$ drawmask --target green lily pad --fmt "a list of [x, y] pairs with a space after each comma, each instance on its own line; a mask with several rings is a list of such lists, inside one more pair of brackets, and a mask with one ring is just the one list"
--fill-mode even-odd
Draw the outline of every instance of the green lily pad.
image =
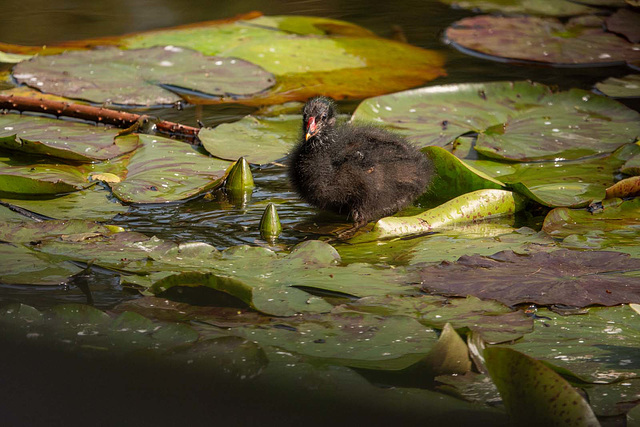
[[583, 207], [595, 201], [600, 201], [608, 197], [608, 187], [613, 185], [617, 171], [627, 159], [637, 153], [639, 149], [636, 144], [627, 144], [608, 156], [592, 158], [580, 161], [524, 163], [513, 165], [511, 173], [499, 176], [499, 180], [506, 183], [515, 191], [544, 205], [552, 207]]
[[640, 114], [611, 99], [576, 89], [565, 92], [554, 92], [546, 86], [528, 82], [495, 82], [427, 87], [364, 100], [354, 113], [353, 120], [371, 121], [395, 128], [406, 136], [416, 145], [421, 147], [429, 145], [448, 146], [459, 136], [468, 132], [478, 132], [475, 150], [486, 156], [517, 161], [574, 159], [599, 153], [611, 152], [625, 143], [634, 142], [640, 131]]
[[198, 135], [204, 147], [211, 154], [222, 159], [234, 160], [244, 156], [250, 163], [259, 164], [269, 163], [285, 157], [290, 151], [296, 141], [296, 136], [299, 131], [301, 117], [297, 115], [286, 115], [272, 118], [260, 118], [248, 116], [234, 123], [221, 124], [214, 128], [203, 128]]
[[96, 221], [107, 221], [113, 218], [114, 216], [128, 211], [129, 207], [122, 205], [113, 199], [109, 191], [104, 189], [102, 186], [96, 185], [81, 191], [51, 197], [41, 196], [37, 198], [22, 199], [10, 198], [2, 196], [0, 199], [5, 202], [51, 218], [64, 219], [72, 219], [76, 218], [80, 219]]
[[544, 0], [462, 0], [440, 0], [442, 3], [449, 4], [455, 7], [467, 9], [479, 10], [483, 12], [498, 12], [508, 14], [528, 14], [548, 16], [558, 16], [558, 17], [579, 15], [592, 13], [598, 11], [596, 9], [564, 0], [558, 0], [551, 2]]
[[620, 78], [611, 77], [595, 85], [596, 89], [608, 96], [619, 98], [634, 97], [640, 97], [640, 74], [631, 74]]
[[166, 46], [124, 51], [112, 48], [90, 51], [70, 51], [58, 55], [38, 56], [18, 64], [13, 68], [13, 76], [19, 83], [23, 83], [47, 93], [98, 103], [110, 103], [128, 105], [154, 105], [175, 103], [182, 98], [163, 87], [176, 87], [219, 97], [239, 98], [252, 96], [269, 88], [276, 83], [272, 74], [249, 62], [235, 58], [207, 57], [200, 53], [183, 47]]
[[139, 135], [142, 145], [133, 155], [127, 167], [126, 177], [123, 181], [110, 184], [114, 195], [123, 202], [132, 203], [159, 203], [177, 201], [185, 199], [220, 186], [226, 174], [226, 169], [230, 166], [230, 162], [216, 159], [200, 154], [194, 147], [177, 141], [155, 136]]
[[26, 243], [39, 240], [45, 238], [69, 238], [74, 234], [74, 240], [102, 235], [109, 234], [113, 231], [104, 225], [82, 220], [51, 220], [41, 222], [25, 222], [15, 223], [0, 222], [0, 240], [13, 243]]
[[636, 175], [634, 176], [640, 175], [640, 153], [634, 155], [629, 158], [621, 168], [620, 171], [625, 174], [630, 175]]
[[543, 305], [562, 305], [582, 307], [598, 304], [608, 306], [631, 302], [635, 303], [640, 302], [640, 289], [637, 277], [627, 276], [624, 272], [638, 272], [640, 268], [640, 260], [618, 252], [596, 251], [586, 252], [560, 249], [550, 252], [536, 252], [525, 255], [518, 255], [511, 251], [501, 251], [489, 257], [477, 256], [463, 256], [455, 263], [443, 263], [439, 265], [418, 268], [422, 278], [422, 287], [425, 292], [457, 296], [473, 295], [485, 299], [494, 299], [510, 306], [523, 303], [533, 303]]
[[[600, 25], [586, 25], [570, 21], [566, 24], [551, 18], [540, 18], [531, 16], [509, 17], [482, 15], [462, 19], [451, 25], [446, 31], [446, 39], [459, 48], [487, 55], [515, 60], [522, 60], [565, 65], [590, 66], [619, 65], [640, 60], [640, 51], [637, 46], [613, 34], [605, 32]], [[509, 39], [510, 43], [504, 43], [505, 37]]]
[[521, 420], [528, 425], [572, 425], [595, 426], [600, 425], [590, 406], [578, 392], [572, 388], [570, 384], [551, 369], [542, 363], [528, 356], [510, 348], [492, 347], [485, 350], [484, 355], [491, 377], [499, 391], [511, 420], [514, 424]]
[[382, 317], [363, 313], [346, 312], [313, 317], [309, 315], [299, 319], [288, 319], [276, 320], [268, 327], [263, 326], [257, 327], [235, 328], [232, 332], [243, 336], [262, 345], [276, 346], [282, 349], [329, 363], [361, 368], [383, 370], [400, 370], [412, 365], [429, 353], [437, 341], [436, 331], [425, 327], [413, 319], [403, 316]]
[[20, 245], [16, 245], [5, 243], [0, 243], [0, 255], [3, 261], [3, 267], [0, 273], [0, 283], [6, 284], [25, 285], [44, 285], [55, 286], [64, 284], [75, 274], [80, 273], [83, 269], [67, 261], [64, 257], [54, 256], [37, 252]]
[[25, 116], [14, 114], [0, 115], [0, 148], [19, 151], [29, 154], [36, 154], [84, 162], [91, 162], [95, 160], [106, 160], [135, 150], [138, 145], [138, 135], [132, 135], [118, 136], [119, 130], [111, 128], [93, 126], [81, 123], [53, 119], [42, 117]]
[[637, 13], [632, 10], [624, 8], [621, 8], [613, 14], [605, 19], [606, 26], [609, 31], [625, 36], [631, 43], [640, 43], [640, 29], [638, 25], [640, 21], [640, 13]]
[[[391, 92], [421, 85], [444, 74], [442, 56], [437, 53], [402, 43], [376, 37], [368, 30], [346, 22], [312, 17], [275, 16], [221, 23], [206, 24], [184, 28], [172, 28], [127, 36], [119, 40], [120, 46], [127, 48], [173, 45], [195, 49], [205, 54], [231, 58], [240, 58], [259, 65], [277, 76], [278, 83], [272, 90], [252, 99], [240, 99], [235, 101], [259, 105], [281, 103], [293, 100], [303, 100], [319, 94], [340, 98], [360, 99], [382, 93]], [[221, 99], [205, 100], [194, 98], [193, 102], [224, 102], [229, 100]], [[403, 67], [389, 67], [388, 63], [404, 63]]]
[[381, 316], [396, 316], [400, 315], [412, 317], [426, 326], [441, 329], [449, 323], [457, 330], [477, 332], [486, 342], [497, 343], [517, 340], [525, 334], [533, 330], [533, 321], [521, 311], [514, 311], [496, 301], [483, 301], [474, 297], [448, 299], [443, 297], [428, 295], [410, 296], [366, 297], [345, 306], [350, 310], [369, 313]]
[[48, 195], [71, 192], [83, 189], [90, 186], [85, 172], [82, 168], [64, 164], [33, 163], [27, 160], [22, 160], [0, 157], [0, 193], [4, 193], [3, 196], [28, 195]]
[[581, 315], [563, 316], [545, 309], [538, 310], [533, 332], [525, 336], [511, 347], [517, 350], [560, 368], [562, 372], [569, 373], [582, 380], [597, 383], [609, 383], [628, 378], [640, 378], [640, 366], [637, 359], [637, 350], [640, 345], [640, 316], [627, 305], [616, 307], [594, 307], [589, 309], [588, 314]]

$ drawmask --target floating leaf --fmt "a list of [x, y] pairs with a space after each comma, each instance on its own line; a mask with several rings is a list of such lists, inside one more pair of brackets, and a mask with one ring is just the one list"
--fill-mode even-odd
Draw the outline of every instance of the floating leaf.
[[467, 9], [479, 10], [483, 12], [498, 12], [506, 14], [526, 14], [556, 16], [560, 17], [594, 13], [597, 9], [564, 0], [558, 0], [551, 2], [544, 0], [475, 0], [440, 0], [442, 3], [449, 4], [455, 7]]
[[111, 185], [114, 195], [124, 202], [133, 203], [159, 203], [182, 200], [220, 186], [230, 163], [202, 155], [193, 147], [180, 142], [156, 136], [140, 135], [142, 145], [133, 155], [127, 167], [128, 171], [125, 180]]
[[525, 336], [512, 346], [513, 348], [535, 358], [547, 362], [563, 372], [581, 380], [596, 383], [609, 383], [628, 378], [640, 378], [640, 365], [637, 358], [637, 351], [640, 344], [640, 316], [627, 305], [616, 307], [590, 307], [587, 314], [564, 316], [545, 309], [538, 309], [533, 332]]
[[598, 304], [608, 306], [632, 302], [640, 302], [640, 289], [637, 277], [626, 276], [625, 272], [640, 272], [640, 260], [618, 252], [592, 251], [585, 252], [562, 249], [548, 253], [536, 252], [525, 255], [518, 255], [511, 251], [501, 251], [489, 257], [479, 256], [463, 256], [455, 263], [445, 263], [418, 269], [421, 275], [423, 290], [430, 293], [459, 296], [473, 295], [485, 299], [494, 299], [510, 306], [522, 303], [533, 303], [541, 305], [563, 305], [581, 307]]
[[602, 82], [596, 83], [595, 88], [607, 96], [620, 98], [633, 97], [640, 97], [640, 74], [631, 74], [620, 78], [610, 77]]
[[588, 404], [577, 391], [572, 388], [570, 384], [551, 369], [542, 363], [510, 348], [492, 347], [485, 350], [484, 354], [489, 372], [501, 395], [513, 424], [520, 423], [527, 425], [569, 425], [600, 426], [599, 422]]
[[[446, 39], [457, 47], [496, 57], [518, 60], [524, 60], [555, 64], [589, 66], [617, 65], [640, 60], [640, 51], [637, 46], [613, 34], [605, 32], [600, 25], [589, 26], [571, 22], [564, 24], [555, 19], [529, 16], [513, 17], [482, 15], [462, 19], [451, 25], [446, 31]], [[505, 37], [509, 39], [510, 43], [504, 43]]]
[[564, 92], [554, 92], [546, 86], [528, 82], [496, 82], [426, 87], [364, 100], [354, 113], [353, 120], [372, 121], [392, 127], [400, 131], [419, 147], [430, 145], [445, 146], [451, 143], [459, 136], [470, 131], [479, 133], [475, 149], [486, 156], [517, 161], [564, 159], [573, 159], [600, 153], [611, 152], [625, 143], [634, 142], [640, 131], [640, 114], [613, 100], [577, 89]]
[[270, 118], [259, 118], [248, 116], [234, 123], [223, 123], [214, 128], [205, 128], [200, 131], [198, 136], [206, 150], [214, 156], [225, 159], [234, 160], [242, 156], [252, 163], [257, 164], [264, 164], [278, 160], [286, 156], [292, 148], [299, 130], [301, 118], [299, 115], [286, 115]]
[[72, 235], [89, 237], [107, 234], [111, 234], [111, 230], [103, 225], [92, 222], [81, 220], [49, 220], [51, 221], [33, 222], [9, 223], [0, 222], [0, 241], [16, 243], [26, 243], [52, 237], [67, 239]]
[[86, 188], [92, 185], [88, 180], [82, 168], [69, 165], [61, 164], [32, 163], [26, 160], [15, 160], [0, 156], [0, 191], [6, 195], [46, 195], [66, 193]]
[[477, 333], [487, 342], [494, 343], [513, 341], [532, 331], [533, 325], [531, 318], [526, 316], [522, 311], [514, 311], [496, 301], [483, 301], [473, 297], [448, 299], [443, 297], [430, 295], [406, 296], [366, 297], [347, 305], [347, 309], [361, 312], [365, 312], [382, 316], [393, 316], [402, 315], [412, 317], [426, 326], [442, 329], [449, 323], [457, 330], [473, 331]]
[[632, 197], [640, 195], [640, 176], [633, 176], [635, 177], [626, 178], [618, 182], [611, 186], [606, 189], [606, 199], [615, 198]]
[[640, 14], [625, 8], [621, 8], [613, 14], [605, 19], [606, 26], [609, 31], [623, 35], [632, 43], [640, 43], [640, 30], [637, 23], [640, 22]]
[[621, 172], [628, 175], [640, 175], [640, 153], [634, 155], [629, 158], [621, 168]]
[[129, 105], [153, 105], [174, 103], [182, 99], [164, 87], [176, 87], [219, 97], [247, 97], [270, 88], [275, 82], [273, 75], [249, 62], [234, 58], [208, 57], [192, 50], [180, 47], [168, 46], [125, 51], [113, 48], [89, 51], [70, 51], [58, 55], [38, 56], [14, 66], [13, 75], [16, 80], [45, 92], [97, 103], [109, 103]]
[[284, 350], [319, 359], [324, 362], [368, 369], [393, 370], [403, 369], [415, 363], [426, 355], [438, 341], [434, 330], [428, 329], [413, 319], [403, 316], [395, 316], [383, 317], [361, 313], [342, 313], [325, 315], [321, 317], [307, 316], [303, 318], [275, 320], [270, 326], [250, 327], [235, 329], [231, 332], [242, 334], [246, 338], [264, 345], [274, 345]]
[[106, 221], [121, 213], [127, 212], [129, 208], [118, 203], [114, 200], [109, 191], [99, 186], [93, 186], [84, 190], [62, 195], [55, 197], [43, 198], [44, 196], [38, 198], [20, 199], [1, 197], [2, 201], [51, 218], [64, 219], [74, 219], [74, 218], [97, 221]]
[[60, 285], [65, 283], [75, 274], [80, 273], [82, 269], [69, 262], [63, 257], [53, 256], [30, 250], [20, 245], [15, 245], [4, 243], [0, 243], [0, 256], [3, 261], [3, 267], [0, 273], [0, 283], [6, 284], [27, 285]]
[[106, 160], [135, 150], [139, 144], [137, 135], [118, 136], [119, 132], [117, 129], [87, 125], [83, 123], [59, 120], [42, 117], [25, 116], [14, 114], [0, 115], [0, 148], [19, 151], [24, 153], [42, 155], [84, 162], [91, 162], [95, 160]]

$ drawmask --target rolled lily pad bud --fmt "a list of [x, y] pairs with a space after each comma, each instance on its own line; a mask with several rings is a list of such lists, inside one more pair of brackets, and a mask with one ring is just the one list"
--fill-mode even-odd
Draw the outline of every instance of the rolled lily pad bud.
[[233, 166], [230, 171], [225, 183], [225, 190], [233, 192], [251, 190], [254, 188], [254, 182], [249, 164], [244, 157], [241, 157]]
[[273, 203], [269, 203], [264, 212], [261, 219], [259, 228], [262, 236], [267, 239], [272, 239], [278, 236], [281, 232], [282, 228], [277, 211]]

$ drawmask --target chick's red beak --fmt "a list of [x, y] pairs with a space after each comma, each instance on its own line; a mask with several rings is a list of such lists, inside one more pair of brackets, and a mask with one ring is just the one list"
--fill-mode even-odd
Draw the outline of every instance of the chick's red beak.
[[306, 128], [305, 142], [307, 140], [316, 134], [318, 130], [317, 127], [314, 117], [310, 117], [308, 120]]

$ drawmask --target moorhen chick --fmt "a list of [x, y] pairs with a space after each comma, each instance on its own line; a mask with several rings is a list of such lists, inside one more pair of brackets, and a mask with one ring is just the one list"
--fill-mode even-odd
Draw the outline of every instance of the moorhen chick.
[[301, 198], [315, 207], [348, 215], [354, 222], [354, 231], [369, 222], [395, 213], [409, 204], [424, 191], [432, 176], [431, 164], [424, 155], [406, 141], [403, 137], [372, 125], [336, 124], [336, 106], [331, 99], [323, 97], [309, 99], [303, 110], [303, 138], [291, 154], [289, 168], [290, 181]]

